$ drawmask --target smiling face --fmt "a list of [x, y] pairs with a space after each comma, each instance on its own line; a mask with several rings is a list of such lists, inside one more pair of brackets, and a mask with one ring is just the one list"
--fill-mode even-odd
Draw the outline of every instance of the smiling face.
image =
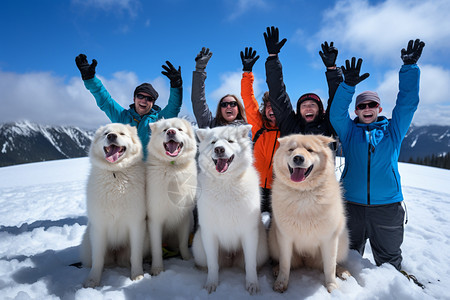
[[265, 105], [265, 114], [267, 118], [270, 122], [271, 127], [276, 125], [276, 118], [274, 113], [270, 102], [268, 100]]
[[306, 122], [307, 123], [314, 121], [315, 119], [319, 114], [319, 107], [316, 101], [312, 100], [306, 100], [300, 104], [300, 112], [301, 116]]
[[[137, 113], [141, 116], [145, 115], [145, 114], [149, 113], [153, 106], [154, 102], [153, 97], [150, 95], [144, 92], [139, 92], [134, 98], [135, 109]], [[141, 95], [143, 96], [138, 96]]]
[[382, 108], [381, 106], [377, 106], [372, 108], [367, 105], [365, 105], [374, 101], [365, 101], [360, 103], [358, 106], [364, 106], [363, 110], [357, 107], [355, 110], [355, 114], [359, 117], [359, 122], [365, 124], [369, 124], [375, 122], [378, 118], [378, 114], [382, 112]]
[[[230, 123], [234, 121], [238, 115], [239, 111], [239, 109], [236, 101], [233, 97], [229, 96], [228, 96], [224, 98], [223, 98], [220, 104], [219, 103], [220, 107], [221, 113], [226, 122]], [[227, 104], [226, 106], [224, 105]]]

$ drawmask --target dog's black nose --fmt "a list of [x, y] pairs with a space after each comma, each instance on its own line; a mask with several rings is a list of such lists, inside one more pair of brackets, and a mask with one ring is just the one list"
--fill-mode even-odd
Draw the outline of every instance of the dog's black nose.
[[295, 157], [294, 155], [293, 162], [297, 165], [299, 165], [303, 163], [305, 159], [304, 158], [302, 155], [296, 155]]
[[107, 139], [110, 141], [115, 141], [117, 139], [117, 135], [113, 133], [109, 133], [107, 136]]
[[215, 147], [214, 150], [214, 151], [217, 155], [221, 155], [225, 153], [225, 148], [220, 146], [219, 147]]
[[166, 132], [166, 134], [170, 137], [172, 137], [176, 135], [176, 131], [173, 129], [168, 129]]

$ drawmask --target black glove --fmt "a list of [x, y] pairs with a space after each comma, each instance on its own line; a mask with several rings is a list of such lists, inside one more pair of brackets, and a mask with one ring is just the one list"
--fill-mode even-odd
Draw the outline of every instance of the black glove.
[[248, 48], [247, 46], [245, 49], [245, 54], [241, 50], [240, 54], [242, 62], [243, 67], [243, 71], [253, 72], [252, 71], [253, 66], [260, 56], [256, 56], [256, 51], [251, 48], [253, 47]]
[[333, 42], [331, 42], [329, 46], [325, 40], [324, 44], [321, 44], [322, 51], [319, 51], [319, 55], [320, 55], [322, 59], [324, 64], [327, 68], [336, 66], [335, 65], [338, 53], [338, 49], [333, 46]]
[[369, 77], [371, 75], [368, 73], [366, 73], [360, 76], [360, 72], [361, 66], [363, 60], [359, 57], [357, 64], [355, 65], [356, 58], [352, 56], [351, 65], [350, 64], [349, 60], [346, 60], [346, 67], [342, 66], [341, 68], [344, 75], [344, 81], [347, 85], [351, 86], [355, 86], [362, 81]]
[[181, 67], [180, 65], [177, 71], [174, 67], [169, 61], [166, 61], [167, 66], [163, 65], [162, 64], [162, 68], [166, 71], [161, 71], [162, 74], [166, 76], [170, 79], [170, 84], [172, 88], [178, 88], [182, 86]]
[[87, 58], [85, 54], [79, 54], [75, 59], [76, 64], [78, 68], [79, 69], [83, 80], [86, 80], [94, 78], [95, 74], [95, 69], [97, 65], [97, 61], [94, 59], [92, 60], [92, 64], [88, 64]]
[[264, 36], [265, 41], [268, 53], [271, 54], [278, 54], [285, 43], [286, 43], [287, 39], [285, 37], [280, 43], [279, 40], [279, 31], [277, 27], [271, 26], [273, 27], [268, 27], [266, 28], [267, 32], [263, 34]]
[[202, 71], [206, 68], [207, 64], [213, 53], [211, 52], [210, 52], [209, 48], [207, 48], [203, 47], [202, 49], [196, 57], [195, 59], [196, 63], [196, 70], [198, 70]]
[[401, 51], [401, 58], [403, 61], [405, 65], [416, 64], [422, 53], [423, 48], [426, 44], [424, 42], [419, 40], [420, 39], [416, 39], [414, 42], [414, 46], [413, 44], [413, 40], [410, 40], [407, 47], [407, 51], [403, 48]]

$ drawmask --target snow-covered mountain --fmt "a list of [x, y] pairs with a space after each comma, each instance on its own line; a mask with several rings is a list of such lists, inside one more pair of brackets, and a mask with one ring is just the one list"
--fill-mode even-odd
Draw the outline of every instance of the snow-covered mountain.
[[47, 126], [30, 123], [31, 122], [23, 122], [0, 124], [0, 167], [5, 166], [26, 163], [59, 159], [81, 157], [86, 156], [94, 133], [93, 131], [84, 130], [77, 127], [65, 126]]
[[[35, 124], [28, 122], [19, 122], [15, 123], [0, 124], [0, 167], [11, 165], [34, 162], [68, 158], [74, 158], [87, 156], [91, 140], [94, 134], [94, 130], [86, 130], [71, 126], [46, 126]], [[399, 160], [405, 162], [432, 155], [439, 156], [449, 152], [450, 146], [450, 126], [416, 126], [412, 125], [409, 130], [403, 142]]]
[[450, 126], [440, 126], [436, 125], [422, 126], [416, 126], [412, 125], [409, 129], [403, 141], [400, 154], [399, 160], [406, 162], [411, 158], [414, 160], [432, 155], [439, 156], [449, 152], [450, 146]]

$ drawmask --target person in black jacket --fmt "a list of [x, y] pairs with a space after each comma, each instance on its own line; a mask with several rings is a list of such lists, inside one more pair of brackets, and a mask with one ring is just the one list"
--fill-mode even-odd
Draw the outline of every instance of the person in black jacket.
[[267, 27], [267, 31], [264, 36], [269, 56], [266, 61], [266, 80], [268, 85], [271, 104], [276, 117], [277, 123], [282, 137], [293, 133], [310, 134], [320, 134], [330, 136], [336, 136], [329, 120], [329, 108], [337, 88], [343, 80], [341, 68], [336, 67], [335, 63], [338, 51], [333, 45], [332, 41], [329, 46], [327, 42], [321, 45], [323, 51], [318, 51], [327, 69], [326, 75], [329, 92], [329, 97], [326, 111], [319, 96], [313, 93], [307, 93], [301, 96], [297, 102], [297, 110], [294, 111], [283, 81], [282, 66], [277, 54], [288, 39], [279, 40], [279, 32], [277, 27], [271, 27]]

